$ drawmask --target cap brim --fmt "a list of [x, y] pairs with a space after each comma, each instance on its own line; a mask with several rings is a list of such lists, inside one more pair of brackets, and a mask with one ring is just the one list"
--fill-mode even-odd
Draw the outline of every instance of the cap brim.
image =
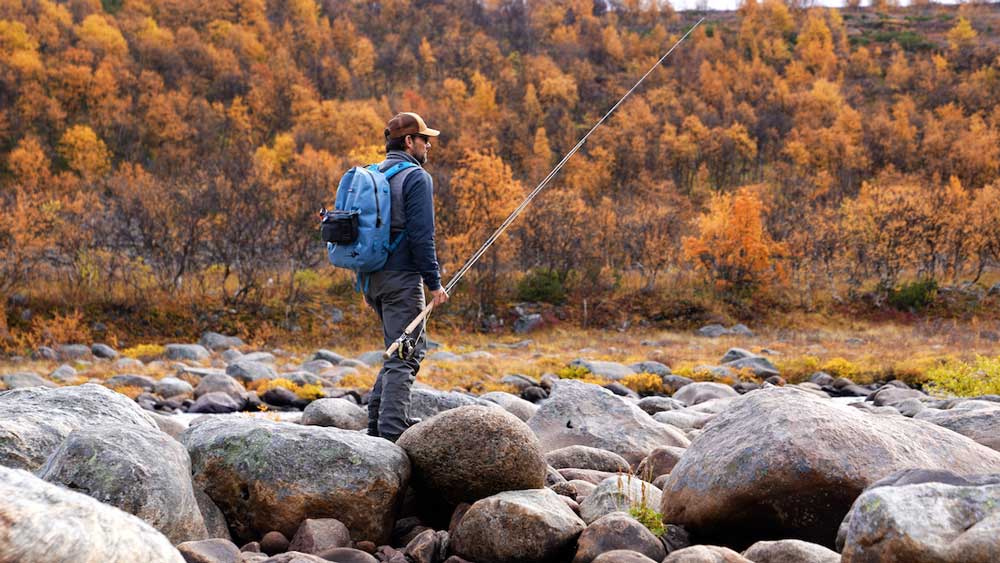
[[440, 131], [434, 129], [426, 128], [426, 126], [423, 130], [419, 131], [419, 133], [418, 134], [430, 136], [435, 137], [440, 135]]

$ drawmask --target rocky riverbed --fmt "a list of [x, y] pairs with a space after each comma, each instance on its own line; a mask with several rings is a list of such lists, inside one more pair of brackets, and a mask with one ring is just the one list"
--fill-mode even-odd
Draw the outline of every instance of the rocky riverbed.
[[[46, 373], [9, 371], [0, 377], [0, 508], [0, 562], [307, 562], [311, 561], [420, 563], [809, 562], [1000, 562], [1000, 397], [935, 398], [895, 380], [866, 386], [818, 372], [802, 383], [790, 386], [766, 357], [734, 347], [706, 372], [737, 376], [731, 384], [690, 380], [655, 360], [626, 365], [584, 358], [572, 363], [606, 382], [602, 385], [546, 374], [537, 379], [513, 373], [502, 380], [508, 390], [474, 395], [419, 386], [414, 389], [412, 415], [423, 419], [394, 443], [364, 435], [366, 390], [338, 387], [344, 377], [377, 362], [377, 354], [351, 358], [323, 349], [294, 365], [222, 335], [207, 334], [199, 344], [168, 345], [162, 365], [173, 372], [160, 378], [133, 372], [143, 366], [106, 347], [80, 346], [38, 351], [51, 360], [113, 363], [121, 373], [102, 380], [81, 380], [67, 364]], [[257, 382], [279, 378], [320, 389], [324, 398], [308, 400], [280, 386], [256, 394]], [[618, 382], [636, 372], [654, 375], [664, 392], [640, 395]], [[134, 400], [110, 389], [140, 389]]]

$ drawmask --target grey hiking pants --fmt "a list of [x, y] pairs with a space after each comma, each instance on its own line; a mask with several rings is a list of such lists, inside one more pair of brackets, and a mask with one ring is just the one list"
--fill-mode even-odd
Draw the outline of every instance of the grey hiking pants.
[[[412, 359], [404, 360], [395, 355], [385, 361], [378, 375], [371, 392], [368, 405], [369, 434], [395, 439], [409, 426], [410, 390], [426, 352], [426, 336], [420, 328], [413, 332], [420, 335]], [[391, 345], [402, 333], [406, 326], [416, 318], [425, 306], [422, 277], [418, 272], [388, 271], [383, 270], [370, 275], [364, 298], [379, 316], [382, 325], [385, 347]]]

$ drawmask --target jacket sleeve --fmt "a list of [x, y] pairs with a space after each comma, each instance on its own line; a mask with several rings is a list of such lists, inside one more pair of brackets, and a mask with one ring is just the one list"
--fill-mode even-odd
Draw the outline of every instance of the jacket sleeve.
[[406, 221], [406, 239], [416, 268], [421, 274], [425, 284], [433, 291], [441, 288], [439, 264], [436, 257], [433, 188], [432, 178], [426, 171], [421, 170], [405, 178], [407, 186], [403, 189]]

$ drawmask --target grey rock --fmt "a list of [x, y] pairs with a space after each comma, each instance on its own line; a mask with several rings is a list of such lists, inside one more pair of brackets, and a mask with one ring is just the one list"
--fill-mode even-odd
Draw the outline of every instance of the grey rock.
[[545, 324], [542, 315], [535, 313], [530, 314], [522, 315], [515, 319], [513, 326], [515, 333], [520, 334], [526, 334], [534, 331], [540, 328]]
[[902, 415], [910, 417], [914, 417], [922, 411], [926, 409], [926, 407], [923, 402], [916, 398], [910, 398], [894, 404], [894, 406]]
[[[369, 364], [364, 361], [358, 359], [346, 358], [337, 365], [342, 368], [363, 368], [376, 367], [381, 365], [382, 359], [381, 352], [379, 352], [380, 356], [377, 364]], [[372, 361], [376, 361], [374, 357], [374, 352], [366, 354], [370, 354], [367, 358]]]
[[186, 563], [242, 563], [241, 553], [238, 547], [229, 540], [218, 538], [192, 541], [182, 543], [177, 546], [178, 551], [182, 554]]
[[[361, 362], [366, 366], [373, 366], [371, 367], [382, 365], [384, 358], [384, 350], [376, 350], [374, 351], [366, 352], [357, 357], [357, 361]], [[349, 365], [342, 361], [340, 365]]]
[[324, 360], [329, 362], [334, 365], [338, 365], [345, 359], [344, 356], [332, 351], [324, 349], [321, 349], [314, 353], [313, 359], [318, 360]]
[[859, 496], [853, 504], [841, 527], [838, 543], [843, 547], [842, 562], [878, 561], [932, 561], [946, 563], [985, 563], [1000, 560], [1000, 544], [996, 540], [1000, 531], [1000, 484], [961, 486], [930, 482], [910, 485], [872, 487]]
[[809, 376], [808, 381], [816, 384], [822, 387], [827, 386], [832, 386], [834, 379], [832, 376], [824, 372], [816, 372]]
[[762, 378], [767, 378], [780, 375], [778, 368], [765, 357], [757, 356], [753, 357], [738, 359], [724, 364], [725, 367], [735, 370], [743, 370], [748, 369], [752, 371], [755, 376]]
[[106, 344], [98, 343], [94, 343], [91, 347], [91, 352], [93, 356], [103, 359], [115, 359], [119, 356], [118, 352]]
[[841, 518], [857, 495], [867, 486], [897, 470], [917, 466], [942, 469], [947, 467], [963, 474], [1000, 471], [1000, 454], [957, 434], [923, 422], [899, 416], [890, 417], [872, 416], [789, 387], [774, 387], [753, 392], [736, 399], [708, 425], [691, 444], [664, 485], [662, 509], [665, 522], [682, 525], [706, 541], [746, 546], [761, 537], [776, 536], [832, 545]]
[[659, 538], [635, 519], [624, 512], [613, 512], [596, 520], [587, 527], [579, 537], [577, 551], [572, 563], [590, 563], [602, 554], [617, 550], [627, 550], [641, 554], [649, 561], [659, 562], [666, 556], [666, 552]]
[[759, 541], [743, 552], [742, 556], [756, 563], [838, 563], [842, 560], [840, 554], [820, 545], [792, 539], [773, 541]]
[[328, 427], [334, 427], [349, 430], [361, 430], [367, 428], [368, 416], [366, 411], [351, 401], [341, 398], [324, 398], [313, 401], [304, 409], [302, 417], [301, 424]]
[[455, 505], [461, 502], [470, 502], [504, 491], [544, 487], [546, 467], [538, 440], [524, 422], [502, 409], [477, 406], [466, 406], [444, 412], [407, 429], [396, 443], [405, 450], [413, 465], [414, 488]]
[[740, 395], [731, 387], [724, 384], [712, 382], [695, 382], [679, 389], [672, 397], [689, 405], [694, 405], [718, 398], [735, 397]]
[[608, 380], [617, 381], [636, 373], [632, 368], [616, 362], [601, 361], [582, 359], [577, 359], [570, 362], [570, 366], [577, 366], [584, 367], [594, 375]]
[[167, 344], [165, 354], [167, 360], [190, 361], [201, 361], [210, 358], [210, 352], [202, 346], [197, 344]]
[[77, 370], [68, 364], [62, 364], [50, 373], [48, 377], [52, 380], [56, 381], [60, 383], [67, 384], [75, 382], [79, 376]]
[[720, 364], [725, 364], [737, 360], [757, 357], [757, 355], [743, 348], [730, 348], [720, 360]]
[[263, 351], [256, 351], [254, 352], [246, 353], [240, 358], [247, 361], [272, 364], [276, 362], [275, 354]]
[[243, 408], [243, 401], [234, 399], [229, 395], [223, 392], [210, 392], [200, 396], [188, 410], [189, 413], [215, 414], [224, 414], [238, 412]]
[[651, 415], [661, 412], [682, 409], [687, 405], [674, 398], [666, 397], [651, 396], [643, 398], [637, 403], [639, 408]]
[[157, 529], [175, 544], [185, 541], [206, 539], [207, 531], [193, 493], [190, 476], [190, 460], [186, 449], [178, 442], [159, 430], [132, 425], [106, 425], [72, 431], [38, 472], [38, 476], [46, 481], [67, 487], [137, 516]]
[[547, 452], [571, 445], [583, 445], [611, 451], [620, 455], [633, 465], [637, 465], [653, 448], [664, 445], [687, 446], [690, 441], [677, 429], [658, 423], [638, 407], [598, 386], [572, 380], [561, 380], [554, 383], [551, 397], [541, 404], [538, 412], [527, 422], [540, 440], [543, 450]]
[[266, 363], [249, 359], [245, 355], [233, 363], [228, 365], [226, 369], [226, 374], [239, 380], [244, 383], [248, 383], [262, 379], [268, 380], [277, 378], [277, 373], [273, 367]]
[[592, 484], [596, 486], [608, 478], [619, 476], [619, 472], [612, 472], [589, 469], [569, 468], [565, 468], [556, 470], [568, 481], [584, 481]]
[[222, 374], [211, 374], [202, 378], [194, 391], [195, 398], [199, 398], [209, 393], [223, 393], [237, 401], [241, 401], [247, 391], [240, 382], [228, 375]]
[[681, 388], [695, 382], [691, 379], [680, 375], [673, 374], [671, 375], [662, 377], [663, 386], [666, 393], [673, 395]]
[[35, 360], [57, 361], [57, 356], [56, 352], [52, 348], [45, 346], [41, 346], [31, 353], [31, 357]]
[[440, 362], [457, 362], [462, 360], [462, 357], [454, 353], [446, 351], [437, 351], [428, 355], [427, 358], [428, 360]]
[[106, 505], [86, 495], [48, 483], [23, 470], [0, 466], [0, 540], [0, 555], [6, 561], [25, 563], [76, 563], [82, 561], [101, 561], [114, 562], [141, 561], [145, 563], [185, 563], [183, 559], [168, 539], [147, 523], [114, 507]]
[[42, 387], [53, 388], [58, 386], [56, 384], [43, 378], [39, 374], [32, 372], [17, 372], [1, 375], [0, 379], [7, 389], [18, 389], [36, 387]]
[[209, 419], [191, 427], [181, 438], [191, 454], [194, 484], [204, 490], [221, 509], [235, 537], [241, 541], [252, 541], [273, 530], [292, 537], [305, 518], [336, 518], [347, 526], [353, 539], [385, 542], [389, 537], [399, 504], [410, 479], [410, 464], [405, 451], [388, 441], [345, 430], [236, 417], [223, 420]]
[[142, 388], [143, 390], [152, 391], [156, 388], [156, 381], [149, 376], [134, 374], [120, 374], [111, 377], [105, 381], [105, 385], [112, 389], [125, 386]]
[[113, 364], [116, 369], [121, 370], [140, 370], [144, 367], [144, 363], [139, 359], [127, 357], [119, 357]]
[[472, 505], [458, 523], [451, 537], [450, 551], [460, 557], [478, 563], [502, 563], [514, 561], [521, 563], [542, 563], [560, 560], [572, 555], [577, 538], [586, 527], [584, 523], [553, 491], [546, 489], [504, 492], [478, 501]]
[[289, 372], [279, 374], [279, 378], [287, 379], [296, 385], [322, 385], [324, 380], [320, 377], [310, 372], [301, 370], [297, 371]]
[[756, 563], [744, 557], [738, 553], [728, 548], [714, 545], [695, 545], [671, 552], [661, 563]]
[[173, 377], [165, 377], [157, 382], [154, 389], [155, 393], [165, 398], [193, 395], [194, 389], [189, 382]]
[[61, 345], [56, 348], [56, 355], [59, 361], [73, 361], [77, 360], [88, 359], [92, 357], [91, 351], [91, 347], [81, 344], [68, 344], [64, 345]]
[[716, 338], [730, 334], [730, 330], [719, 324], [711, 324], [703, 327], [698, 330], [698, 335], [711, 338]]
[[133, 401], [100, 385], [87, 384], [79, 386], [51, 389], [38, 387], [12, 390], [0, 394], [0, 465], [34, 471], [43, 465], [48, 457], [72, 431], [101, 424], [128, 424], [157, 429], [156, 423]]
[[520, 392], [527, 388], [534, 386], [538, 386], [539, 382], [525, 375], [517, 374], [509, 374], [500, 379], [500, 383], [514, 387]]
[[656, 361], [647, 360], [635, 363], [628, 366], [636, 373], [648, 373], [660, 376], [667, 376], [672, 374], [670, 368], [664, 364]]
[[646, 481], [651, 482], [659, 477], [670, 473], [686, 451], [684, 448], [667, 446], [654, 449], [640, 464], [636, 471], [636, 475]]
[[653, 415], [653, 419], [661, 423], [670, 425], [683, 430], [696, 429], [702, 428], [710, 421], [715, 418], [716, 413], [707, 413], [685, 408], [678, 410], [660, 412]]
[[495, 403], [465, 394], [451, 391], [447, 392], [423, 388], [412, 388], [411, 393], [410, 417], [426, 420], [437, 414], [463, 406], [475, 405], [496, 408], [502, 408]]
[[907, 399], [914, 399], [927, 398], [927, 395], [916, 389], [905, 389], [893, 386], [887, 385], [874, 392], [871, 396], [873, 403], [877, 406], [893, 406]]
[[[324, 559], [338, 563], [379, 563], [380, 560], [369, 554], [358, 549], [343, 547], [329, 549], [324, 551], [320, 554]], [[390, 563], [399, 563], [395, 561]]]
[[222, 354], [222, 359], [227, 365], [232, 363], [242, 358], [244, 354], [239, 350], [235, 348], [230, 348], [225, 350]]
[[449, 539], [449, 534], [445, 531], [436, 531], [429, 529], [420, 533], [407, 544], [404, 550], [404, 554], [407, 559], [416, 563], [435, 563], [444, 560], [447, 556], [447, 551]]
[[224, 539], [228, 541], [232, 540], [224, 514], [206, 493], [201, 488], [192, 486], [197, 504], [204, 521], [209, 537], [212, 538]]
[[575, 445], [551, 451], [545, 454], [545, 460], [548, 465], [557, 469], [569, 468], [588, 469], [610, 472], [621, 472], [626, 473], [630, 471], [629, 463], [619, 455], [609, 451], [580, 445]]
[[631, 475], [620, 474], [603, 480], [580, 504], [580, 516], [589, 525], [602, 517], [617, 511], [628, 511], [634, 508], [639, 509], [647, 509], [655, 511], [662, 503], [662, 492], [651, 484]]
[[636, 551], [629, 549], [617, 549], [602, 553], [592, 560], [592, 563], [658, 563], [659, 560], [652, 559]]
[[947, 410], [935, 412], [921, 412], [915, 418], [932, 423], [967, 437], [994, 450], [1000, 451], [1000, 404], [992, 403], [992, 407], [987, 408], [967, 409], [954, 408]]
[[306, 362], [301, 365], [300, 369], [307, 372], [318, 375], [329, 369], [333, 368], [335, 364], [323, 359], [318, 359]]
[[743, 336], [751, 337], [755, 334], [745, 325], [743, 324], [737, 324], [732, 326], [729, 330], [731, 334]]
[[261, 400], [270, 405], [278, 407], [290, 407], [298, 401], [297, 395], [292, 391], [284, 387], [276, 387], [267, 390], [260, 396]]
[[202, 334], [198, 343], [207, 349], [215, 351], [233, 348], [239, 348], [245, 345], [240, 337], [223, 335], [219, 333], [209, 331]]
[[146, 412], [152, 418], [153, 418], [161, 432], [162, 432], [177, 440], [187, 427], [181, 423], [171, 415], [165, 415], [155, 412]]
[[736, 371], [733, 369], [725, 366], [705, 365], [694, 366], [693, 371], [703, 376], [707, 375], [716, 378], [726, 378], [735, 379], [737, 375]]
[[300, 525], [292, 539], [288, 550], [312, 554], [318, 554], [334, 548], [350, 547], [351, 543], [350, 533], [346, 526], [338, 520], [331, 518], [323, 518], [319, 519], [307, 519]]
[[520, 397], [501, 391], [495, 391], [481, 395], [480, 399], [496, 403], [509, 412], [523, 421], [526, 422], [538, 411], [538, 406]]

